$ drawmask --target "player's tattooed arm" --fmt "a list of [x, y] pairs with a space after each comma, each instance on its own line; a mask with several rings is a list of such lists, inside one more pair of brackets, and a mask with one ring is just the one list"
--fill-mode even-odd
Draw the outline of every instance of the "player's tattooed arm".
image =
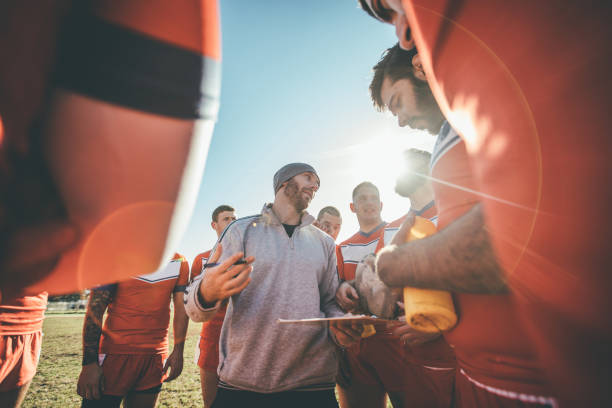
[[99, 343], [102, 331], [102, 322], [104, 314], [113, 297], [114, 288], [110, 285], [94, 289], [91, 292], [83, 327], [83, 356], [82, 365], [86, 365], [98, 361], [98, 357]]
[[385, 248], [378, 254], [377, 269], [380, 277], [387, 285], [395, 287], [406, 286], [444, 290], [460, 293], [491, 294], [504, 293], [508, 290], [503, 272], [498, 263], [491, 245], [485, 223], [481, 204], [477, 204], [472, 209], [436, 234], [420, 240]]

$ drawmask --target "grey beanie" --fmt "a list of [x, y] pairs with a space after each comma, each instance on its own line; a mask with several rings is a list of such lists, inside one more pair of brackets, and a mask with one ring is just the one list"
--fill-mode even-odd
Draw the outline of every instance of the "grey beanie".
[[284, 166], [275, 173], [273, 180], [274, 193], [276, 194], [281, 187], [282, 184], [297, 175], [306, 172], [310, 172], [314, 174], [321, 183], [318, 175], [313, 167], [307, 164], [303, 163], [291, 163]]

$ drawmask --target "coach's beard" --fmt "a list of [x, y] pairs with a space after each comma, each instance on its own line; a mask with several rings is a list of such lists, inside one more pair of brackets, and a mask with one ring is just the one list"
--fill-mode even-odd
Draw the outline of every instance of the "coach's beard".
[[307, 208], [309, 204], [309, 200], [303, 198], [302, 192], [305, 191], [305, 187], [300, 190], [299, 191], [297, 183], [293, 180], [290, 180], [287, 184], [285, 188], [284, 193], [289, 199], [291, 203], [294, 207], [297, 213], [301, 213]]

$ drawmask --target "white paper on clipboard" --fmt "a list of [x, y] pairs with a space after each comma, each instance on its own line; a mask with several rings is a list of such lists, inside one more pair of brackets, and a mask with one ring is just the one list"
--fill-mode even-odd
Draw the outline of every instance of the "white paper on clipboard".
[[363, 315], [347, 315], [342, 317], [322, 318], [292, 319], [278, 319], [278, 323], [283, 324], [319, 324], [325, 322], [358, 322], [364, 324], [373, 324], [376, 328], [381, 327], [387, 327], [391, 325], [399, 325], [404, 323], [397, 320], [382, 319], [375, 316]]

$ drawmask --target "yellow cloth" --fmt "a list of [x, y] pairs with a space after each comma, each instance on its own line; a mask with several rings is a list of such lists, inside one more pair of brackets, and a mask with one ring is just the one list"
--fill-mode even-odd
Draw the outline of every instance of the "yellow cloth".
[[[415, 329], [422, 332], [431, 333], [448, 330], [455, 326], [457, 322], [457, 317], [455, 312], [451, 293], [444, 291], [404, 287], [404, 305], [406, 318], [406, 322]], [[416, 216], [413, 226], [409, 232], [408, 241], [420, 239], [433, 234], [436, 232], [436, 227], [432, 222], [424, 218]]]

